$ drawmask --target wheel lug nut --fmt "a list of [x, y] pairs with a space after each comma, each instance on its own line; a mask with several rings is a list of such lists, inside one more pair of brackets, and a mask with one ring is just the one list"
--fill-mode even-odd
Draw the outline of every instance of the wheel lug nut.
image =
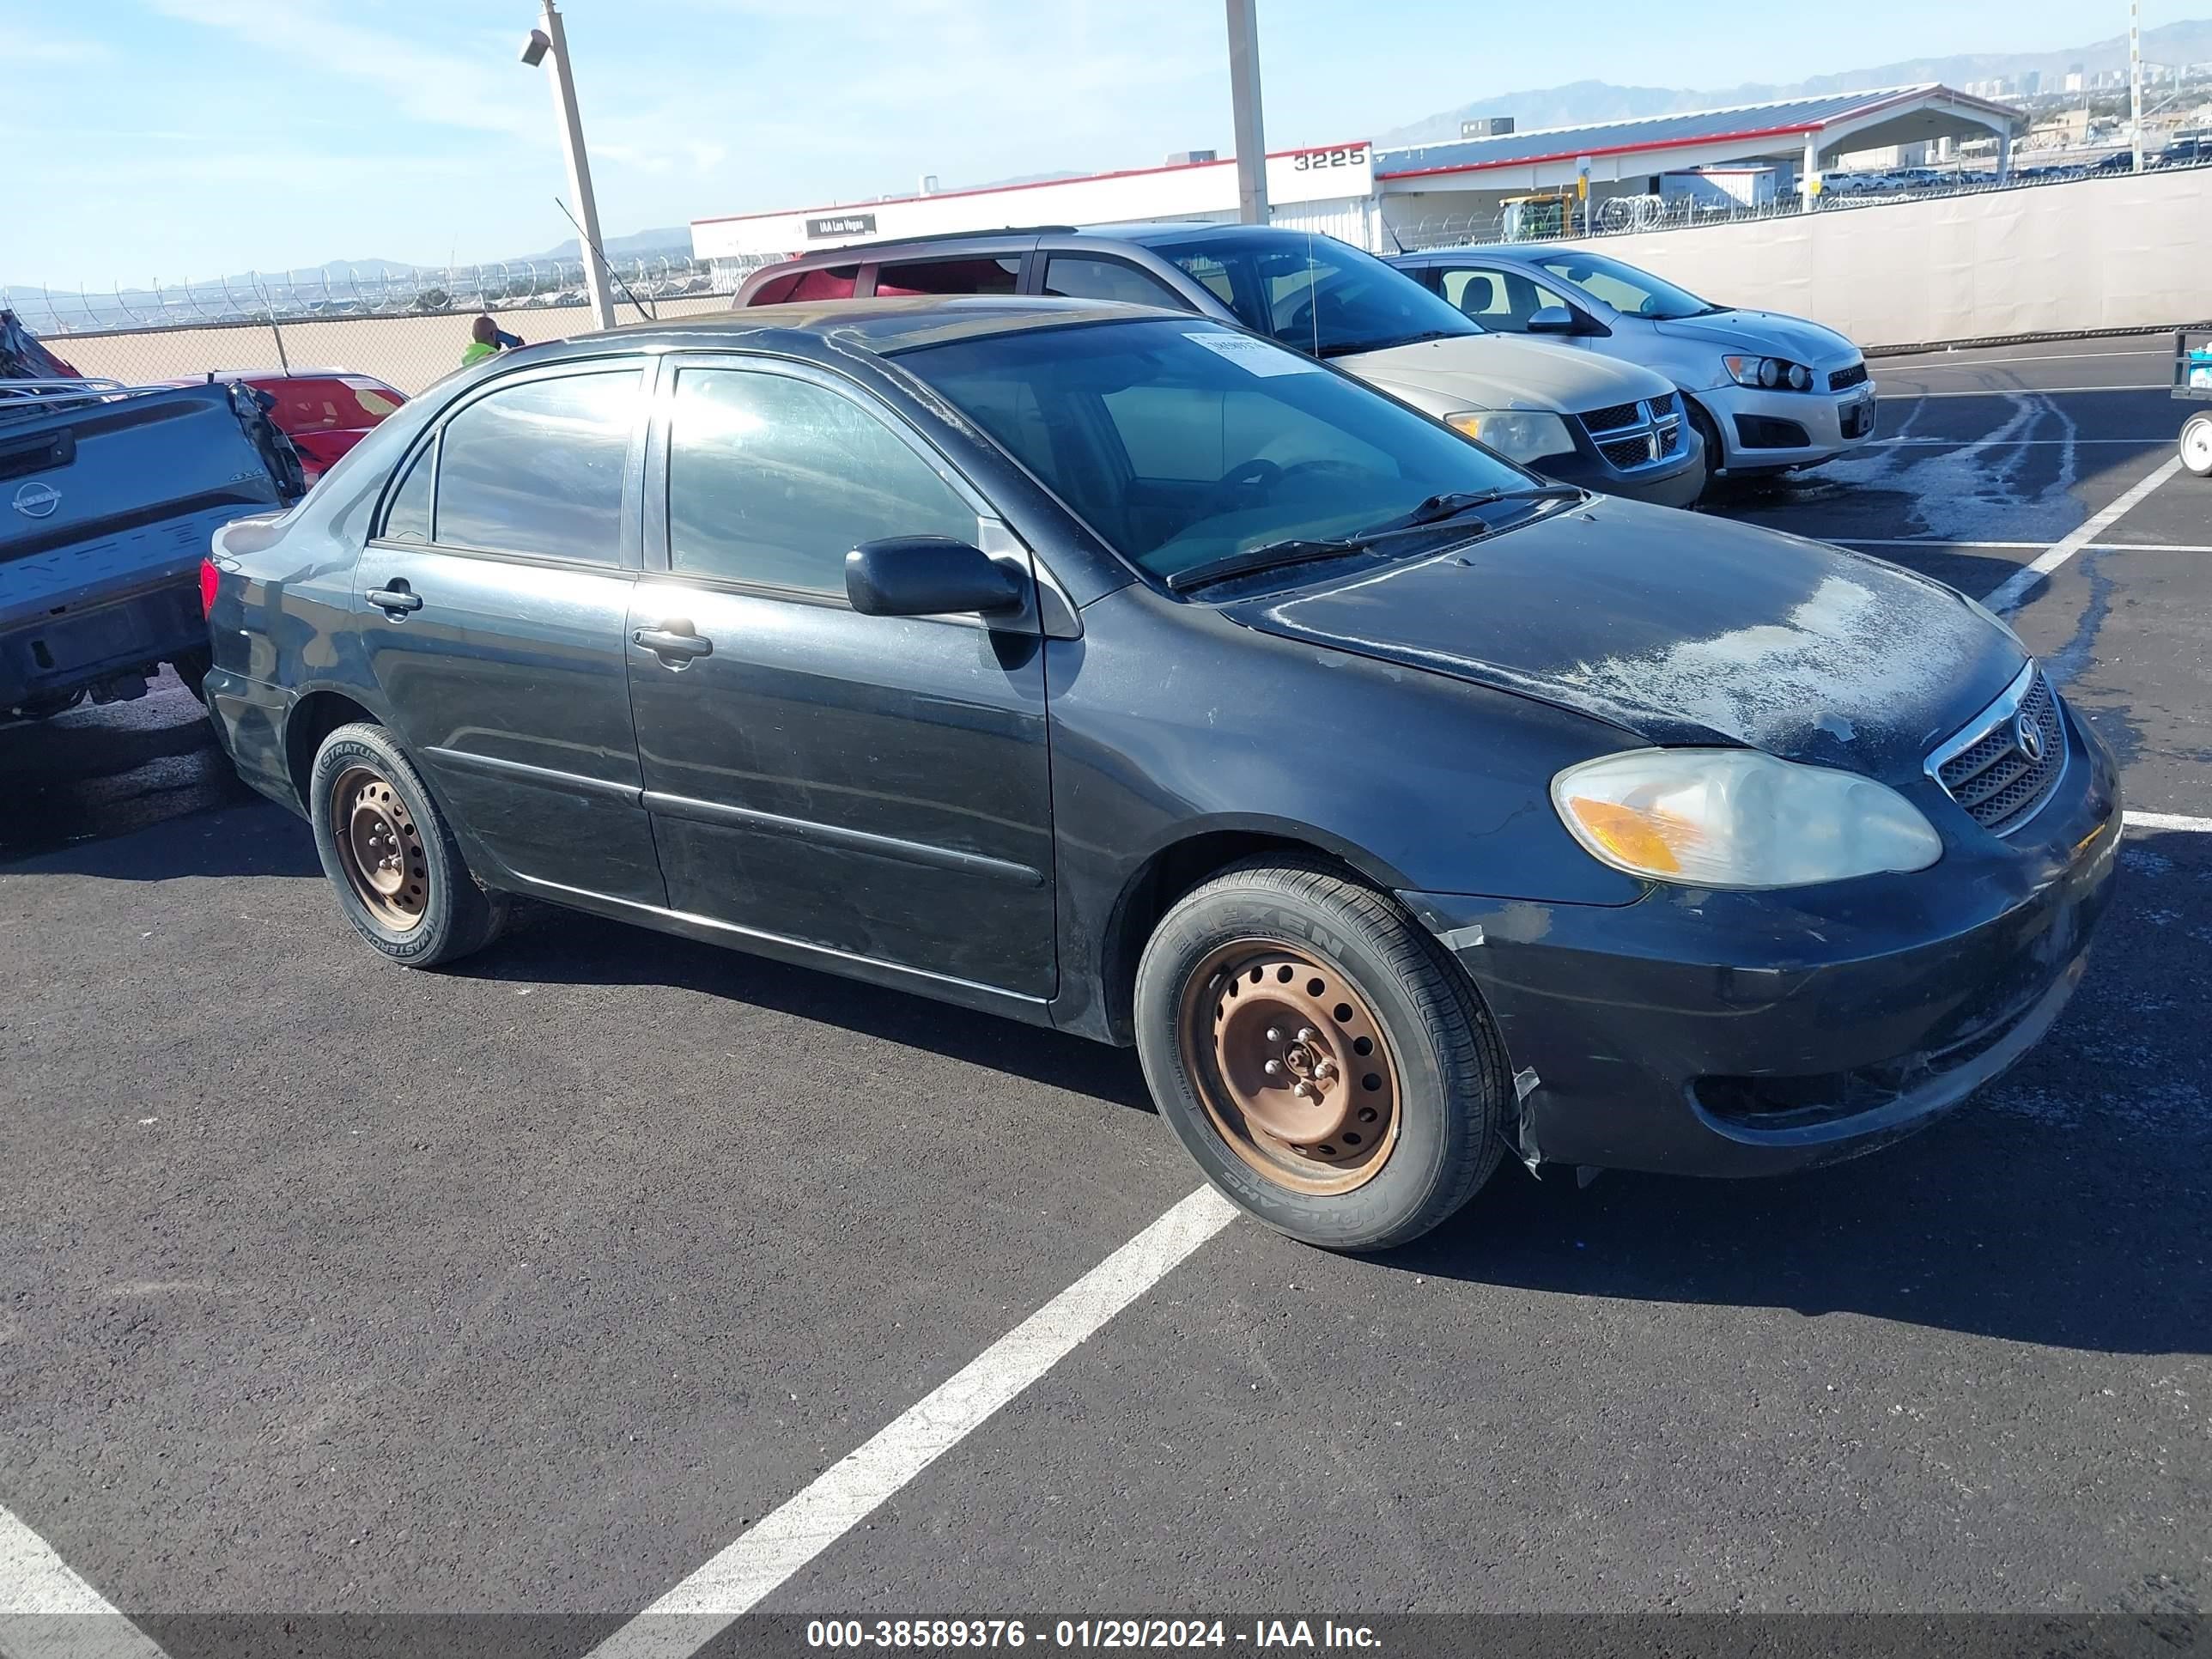
[[1266, 1033], [1266, 1040], [1271, 1042], [1281, 1042], [1281, 1032], [1279, 1028], [1270, 1027]]
[[1283, 1069], [1282, 1063], [1278, 1060], [1270, 1059], [1265, 1062], [1264, 1071], [1267, 1075], [1274, 1076], [1280, 1074]]
[[1312, 1041], [1316, 1034], [1311, 1027], [1300, 1027], [1297, 1034], [1297, 1042], [1306, 1042]]

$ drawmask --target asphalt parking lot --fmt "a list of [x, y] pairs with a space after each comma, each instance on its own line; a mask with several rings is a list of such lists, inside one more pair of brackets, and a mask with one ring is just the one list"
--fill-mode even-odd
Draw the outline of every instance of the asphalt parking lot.
[[[1731, 489], [1715, 511], [1857, 547], [1986, 595], [2061, 550], [2014, 620], [2121, 760], [2131, 811], [2123, 885], [2081, 991], [2048, 1042], [1986, 1095], [1918, 1138], [1856, 1163], [1765, 1183], [1530, 1176], [1510, 1164], [1456, 1222], [1389, 1258], [1333, 1258], [1192, 1202], [1174, 1239], [1145, 1232], [1200, 1184], [1148, 1103], [1133, 1055], [591, 919], [544, 910], [451, 974], [395, 971], [349, 935], [301, 823], [238, 787], [182, 688], [0, 735], [0, 1615], [52, 1607], [67, 1573], [181, 1659], [218, 1613], [583, 1615], [533, 1630], [532, 1652], [585, 1653], [713, 1561], [765, 1611], [835, 1617], [1689, 1611], [2197, 1614], [2212, 1595], [2212, 1075], [2202, 1033], [2212, 975], [2212, 483], [2166, 475], [2179, 420], [2156, 336], [1878, 360], [1881, 441], [1818, 474]], [[1055, 1344], [994, 1347], [1141, 1234], [1152, 1255]], [[915, 1407], [953, 1377], [1012, 1394], [995, 1413], [957, 1392]]]

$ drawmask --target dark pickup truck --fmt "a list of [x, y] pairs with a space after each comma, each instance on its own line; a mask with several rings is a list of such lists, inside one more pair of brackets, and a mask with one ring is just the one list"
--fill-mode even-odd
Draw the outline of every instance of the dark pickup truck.
[[198, 591], [198, 569], [214, 531], [234, 518], [286, 507], [303, 492], [299, 459], [252, 389], [231, 383], [141, 390], [72, 376], [7, 313], [0, 312], [0, 720], [42, 718], [67, 710], [88, 696], [97, 703], [137, 697], [164, 661], [197, 693], [209, 659]]

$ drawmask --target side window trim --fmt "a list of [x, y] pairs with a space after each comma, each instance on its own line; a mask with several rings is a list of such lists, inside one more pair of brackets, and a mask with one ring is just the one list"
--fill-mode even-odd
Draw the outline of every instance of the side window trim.
[[[431, 550], [456, 556], [568, 569], [637, 573], [642, 539], [634, 503], [641, 493], [645, 441], [653, 407], [656, 360], [635, 351], [537, 365], [497, 376], [439, 412], [424, 434], [419, 435], [404, 464], [394, 470], [378, 507], [371, 543], [420, 551]], [[495, 392], [532, 382], [617, 372], [633, 368], [642, 375], [623, 465], [623, 501], [618, 511], [619, 539], [617, 561], [611, 564], [443, 541], [436, 534], [444, 429], [459, 415]], [[384, 526], [398, 491], [416, 458], [431, 467], [430, 539], [424, 543], [385, 541]]]
[[[764, 599], [844, 609], [850, 608], [842, 595], [674, 568], [668, 507], [670, 435], [678, 378], [686, 369], [721, 369], [779, 375], [842, 397], [879, 422], [956, 495], [975, 516], [977, 544], [995, 556], [1004, 556], [999, 542], [988, 545], [981, 539], [989, 534], [1022, 548], [1034, 587], [1039, 565], [976, 486], [902, 416], [865, 386], [811, 363], [762, 354], [701, 349], [665, 355], [659, 363], [659, 383], [650, 402], [653, 418], [645, 453], [643, 568], [649, 579]], [[981, 618], [948, 617], [935, 620], [983, 626]], [[1037, 602], [1033, 594], [1027, 607], [1033, 617]]]

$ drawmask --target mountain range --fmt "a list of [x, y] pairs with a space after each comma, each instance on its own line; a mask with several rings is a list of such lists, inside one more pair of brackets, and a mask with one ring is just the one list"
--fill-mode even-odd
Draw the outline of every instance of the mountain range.
[[[1462, 120], [1482, 116], [1511, 116], [1522, 130], [1648, 118], [1664, 114], [1870, 88], [1936, 82], [1959, 88], [1968, 82], [2020, 78], [2036, 71], [2051, 82], [2077, 68], [2090, 75], [2128, 67], [2128, 39], [2123, 33], [2077, 48], [2038, 52], [1994, 52], [1911, 58], [1784, 83], [1744, 83], [1721, 88], [1691, 89], [1623, 86], [1590, 79], [1549, 88], [1500, 92], [1372, 136], [1376, 145], [1406, 145], [1458, 139]], [[2212, 19], [2174, 22], [2142, 32], [2144, 61], [2167, 66], [2212, 62]]]

